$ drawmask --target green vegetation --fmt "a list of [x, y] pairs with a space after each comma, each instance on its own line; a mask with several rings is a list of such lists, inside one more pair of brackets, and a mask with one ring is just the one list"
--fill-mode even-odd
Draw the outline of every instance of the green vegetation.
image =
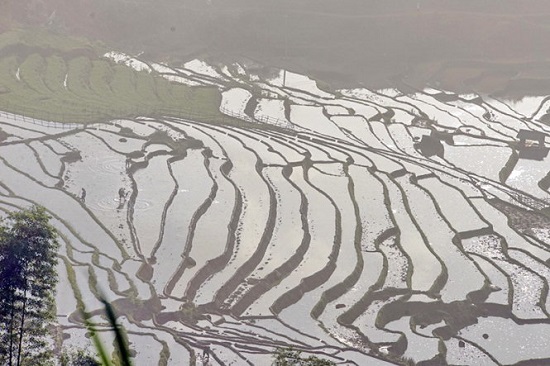
[[333, 362], [328, 360], [321, 359], [315, 356], [310, 356], [306, 358], [303, 358], [300, 351], [295, 350], [291, 348], [277, 348], [273, 356], [273, 366], [326, 366], [337, 365]]
[[[111, 366], [115, 365], [120, 366], [131, 366], [132, 364], [130, 358], [131, 358], [126, 335], [123, 328], [117, 323], [116, 319], [117, 317], [111, 304], [102, 298], [101, 300], [105, 307], [105, 314], [109, 323], [115, 334], [115, 351], [116, 353], [114, 359], [108, 356], [106, 349], [98, 336], [95, 326], [90, 319], [90, 315], [84, 310], [82, 310], [82, 314], [86, 327], [90, 332], [93, 343], [101, 362], [95, 361], [100, 365], [107, 366]], [[74, 366], [88, 366], [88, 364], [81, 365], [76, 363]]]
[[102, 366], [102, 364], [98, 361], [94, 355], [89, 352], [82, 349], [77, 349], [62, 353], [60, 359], [60, 366]]
[[101, 46], [91, 44], [84, 40], [68, 38], [38, 31], [12, 31], [0, 34], [0, 110], [51, 121], [78, 123], [90, 123], [116, 118], [129, 118], [142, 115], [151, 116], [168, 116], [195, 119], [205, 121], [219, 120], [223, 117], [218, 110], [221, 98], [219, 91], [213, 87], [191, 87], [166, 80], [153, 72], [137, 71], [124, 65], [119, 65], [101, 57], [107, 50]]
[[53, 354], [48, 337], [48, 327], [55, 318], [55, 302], [54, 295], [57, 278], [56, 268], [58, 243], [56, 229], [48, 223], [50, 218], [43, 207], [32, 207], [32, 208], [8, 214], [7, 218], [2, 221], [0, 227], [0, 361], [1, 365], [53, 365]]

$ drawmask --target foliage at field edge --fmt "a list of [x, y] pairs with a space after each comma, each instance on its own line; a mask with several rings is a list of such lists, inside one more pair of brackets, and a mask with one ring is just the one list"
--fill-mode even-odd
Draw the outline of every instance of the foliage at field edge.
[[58, 242], [56, 229], [49, 223], [49, 217], [43, 207], [35, 207], [10, 214], [1, 222], [0, 231], [0, 363], [4, 365], [28, 365], [32, 364], [51, 365], [53, 354], [48, 338], [48, 327], [55, 318], [55, 304], [54, 293], [58, 278], [56, 270]]
[[278, 348], [273, 355], [274, 363], [273, 361], [273, 366], [328, 366], [335, 365], [335, 363], [331, 361], [322, 359], [315, 356], [310, 356], [306, 358], [302, 356], [300, 351], [289, 348]]

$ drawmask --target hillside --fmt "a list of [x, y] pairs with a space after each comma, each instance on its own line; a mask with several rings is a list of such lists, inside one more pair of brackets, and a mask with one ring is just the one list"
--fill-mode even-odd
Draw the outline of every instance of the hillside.
[[351, 0], [338, 1], [324, 0], [262, 2], [251, 0], [124, 1], [120, 0], [82, 1], [40, 0], [8, 0], [3, 7], [1, 27], [8, 29], [10, 25], [38, 26], [63, 34], [101, 41], [113, 48], [135, 54], [142, 52], [148, 60], [180, 62], [200, 56], [207, 56], [224, 61], [238, 61], [242, 58], [250, 58], [263, 64], [281, 67], [314, 76], [340, 87], [361, 85], [376, 88], [389, 87], [401, 79], [419, 88], [428, 82], [439, 82], [441, 87], [459, 91], [501, 92], [511, 94], [515, 92], [543, 93], [548, 87], [550, 53], [546, 45], [550, 30], [546, 25], [550, 4], [545, 0], [525, 1], [496, 0], [447, 2], [427, 0], [405, 2], [394, 0], [384, 2]]

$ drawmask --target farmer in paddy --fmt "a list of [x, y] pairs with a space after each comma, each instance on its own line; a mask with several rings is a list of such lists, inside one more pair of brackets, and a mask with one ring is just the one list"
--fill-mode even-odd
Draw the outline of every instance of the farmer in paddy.
[[207, 347], [203, 349], [203, 353], [202, 356], [203, 362], [204, 362], [208, 363], [209, 361], [210, 353], [209, 355], [210, 349], [207, 345]]
[[125, 201], [126, 197], [126, 192], [124, 188], [122, 187], [121, 187], [118, 192], [119, 196], [119, 201], [122, 205]]

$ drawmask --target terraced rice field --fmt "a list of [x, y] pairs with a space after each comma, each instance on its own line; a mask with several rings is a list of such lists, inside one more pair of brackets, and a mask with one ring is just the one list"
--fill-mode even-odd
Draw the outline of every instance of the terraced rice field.
[[[105, 52], [101, 46], [81, 39], [74, 39], [53, 34], [21, 30], [0, 33], [0, 110], [22, 114], [28, 117], [68, 123], [84, 123], [101, 122], [115, 118], [143, 115], [152, 116], [167, 114], [209, 120], [223, 117], [218, 110], [221, 97], [216, 83], [206, 80], [202, 82], [194, 81], [193, 76], [186, 75], [184, 69], [174, 70], [153, 62], [146, 63], [115, 52]], [[187, 65], [194, 70], [203, 64], [199, 62]]]
[[0, 212], [35, 204], [46, 206], [62, 236], [57, 315], [62, 344], [87, 346], [84, 327], [76, 309], [81, 300], [90, 311], [100, 312], [99, 293], [111, 299], [128, 333], [136, 365], [267, 365], [274, 347], [293, 347], [345, 365], [377, 365], [413, 363], [502, 365], [528, 361], [534, 365], [549, 364], [550, 197], [548, 188], [549, 158], [526, 159], [515, 137], [520, 129], [541, 132], [550, 145], [547, 98], [526, 98], [523, 103], [429, 89], [406, 95], [397, 90], [343, 90], [332, 93], [321, 90], [309, 77], [282, 71], [269, 78], [254, 73], [252, 65], [213, 66], [197, 60], [176, 68], [144, 62], [116, 52], [105, 55], [129, 70], [154, 71], [174, 83], [215, 86], [221, 92], [220, 113], [249, 122], [249, 128], [167, 116], [109, 120], [99, 124], [66, 125], [0, 112]]

